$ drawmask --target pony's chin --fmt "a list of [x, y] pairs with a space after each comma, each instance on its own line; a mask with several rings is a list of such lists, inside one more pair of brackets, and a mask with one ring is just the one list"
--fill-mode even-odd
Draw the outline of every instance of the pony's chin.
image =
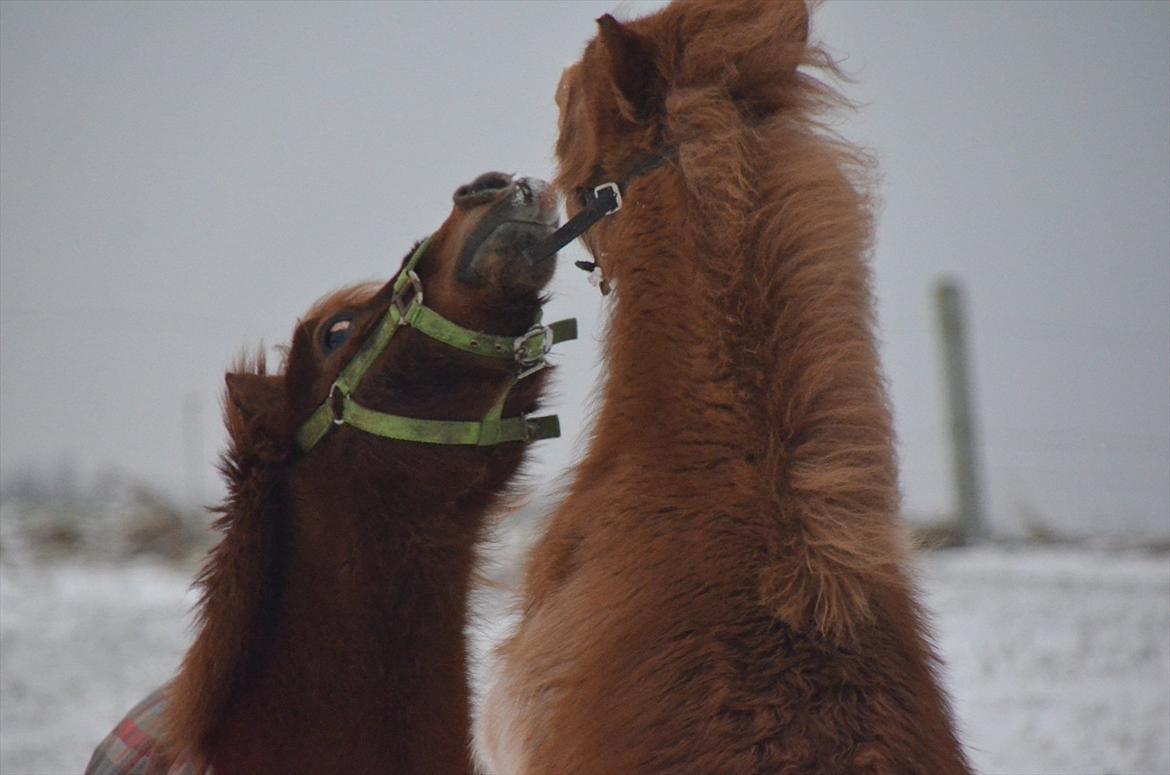
[[509, 290], [541, 290], [549, 283], [555, 271], [555, 260], [550, 257], [534, 262], [530, 261], [523, 252], [528, 248], [535, 246], [555, 230], [555, 225], [539, 222], [510, 220], [499, 223], [484, 239], [475, 251], [467, 268], [469, 279], [479, 285]]

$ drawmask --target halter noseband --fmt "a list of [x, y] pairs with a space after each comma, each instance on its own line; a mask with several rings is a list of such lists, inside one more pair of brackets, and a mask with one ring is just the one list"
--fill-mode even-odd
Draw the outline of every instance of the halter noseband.
[[[623, 204], [623, 195], [633, 180], [665, 164], [671, 157], [669, 151], [655, 154], [636, 166], [621, 180], [604, 182], [596, 186], [577, 188], [583, 207], [579, 212], [554, 232], [536, 245], [525, 250], [524, 255], [531, 261], [538, 261], [550, 257], [571, 242], [582, 235], [603, 218], [619, 211]], [[577, 261], [574, 265], [587, 272], [593, 273], [600, 268], [596, 261]], [[602, 293], [608, 293], [603, 282]]]
[[[392, 301], [379, 327], [342, 370], [331, 386], [328, 396], [296, 433], [296, 440], [302, 452], [307, 453], [336, 426], [347, 425], [384, 438], [444, 445], [490, 446], [513, 441], [528, 442], [560, 436], [559, 422], [556, 415], [501, 418], [504, 404], [512, 385], [547, 366], [545, 357], [554, 343], [577, 338], [577, 325], [573, 318], [541, 326], [539, 310], [531, 328], [518, 338], [487, 334], [459, 326], [423, 304], [423, 288], [415, 269], [431, 241], [429, 237], [420, 244], [400, 271], [394, 284]], [[408, 326], [431, 338], [465, 352], [514, 361], [518, 367], [512, 382], [481, 421], [458, 421], [411, 418], [372, 410], [358, 404], [352, 397], [366, 373], [399, 329]]]

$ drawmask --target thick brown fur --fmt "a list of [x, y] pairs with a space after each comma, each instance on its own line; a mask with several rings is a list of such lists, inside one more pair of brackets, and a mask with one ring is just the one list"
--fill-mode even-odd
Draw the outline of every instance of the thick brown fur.
[[[267, 375], [263, 358], [240, 364], [228, 377], [224, 416], [231, 443], [221, 465], [230, 490], [217, 525], [224, 533], [201, 573], [197, 637], [169, 691], [169, 743], [173, 750], [193, 752], [218, 775], [274, 773], [468, 773], [469, 717], [464, 634], [466, 598], [476, 544], [487, 512], [513, 478], [526, 452], [518, 442], [491, 447], [447, 447], [384, 439], [347, 427], [336, 428], [307, 454], [295, 450], [294, 432], [327, 395], [332, 380], [381, 321], [393, 295], [390, 283], [349, 288], [322, 299], [296, 327], [283, 371]], [[420, 418], [471, 420], [480, 419], [511, 384], [514, 364], [460, 352], [403, 327], [367, 374], [354, 398], [367, 408]], [[513, 337], [525, 332], [540, 306], [540, 282], [472, 287], [457, 280], [456, 260], [486, 207], [479, 201], [457, 207], [437, 233], [418, 267], [430, 307], [465, 327]], [[518, 384], [508, 395], [505, 417], [535, 409], [545, 375], [539, 374]], [[331, 355], [322, 344], [325, 327], [343, 311], [353, 317], [349, 339]]]
[[597, 36], [561, 80], [560, 187], [573, 206], [579, 188], [621, 178], [654, 153], [670, 151], [672, 162], [632, 181], [622, 210], [594, 227], [586, 242], [617, 290], [606, 341], [608, 372], [592, 442], [564, 501], [531, 556], [518, 631], [499, 650], [504, 666], [477, 721], [477, 749], [486, 772], [514, 773], [963, 773], [968, 770], [935, 674], [936, 662], [907, 571], [891, 420], [874, 339], [868, 259], [872, 230], [867, 158], [827, 132], [820, 116], [839, 99], [807, 70], [836, 71], [827, 56], [808, 42], [808, 9], [799, 0], [750, 2], [676, 2], [654, 15], [624, 23], [603, 16]]

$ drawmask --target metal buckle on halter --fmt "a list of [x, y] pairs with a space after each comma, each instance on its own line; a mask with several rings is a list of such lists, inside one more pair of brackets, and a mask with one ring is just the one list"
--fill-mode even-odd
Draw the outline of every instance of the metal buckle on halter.
[[597, 186], [593, 189], [594, 197], [599, 198], [602, 191], [607, 190], [612, 190], [615, 200], [615, 204], [612, 209], [606, 211], [605, 215], [609, 215], [618, 212], [622, 207], [622, 196], [618, 182], [608, 182]]
[[408, 314], [412, 307], [422, 304], [424, 299], [423, 287], [420, 279], [414, 270], [410, 270], [407, 275], [409, 287], [413, 292], [407, 301], [405, 293], [407, 287], [405, 286], [394, 296], [392, 302], [398, 310], [402, 322], [409, 325]]
[[[553, 342], [553, 333], [549, 326], [536, 324], [523, 334], [514, 340], [514, 355], [517, 363], [524, 367], [543, 360], [551, 349]], [[540, 341], [539, 352], [533, 357], [528, 356], [533, 341]]]
[[[545, 358], [550, 351], [553, 344], [553, 333], [550, 327], [538, 324], [533, 326], [514, 341], [514, 356], [517, 363], [522, 367], [522, 371], [515, 377], [517, 381], [538, 371], [547, 365]], [[531, 353], [533, 342], [539, 342], [539, 350], [536, 354]]]
[[333, 425], [338, 426], [343, 425], [345, 421], [343, 416], [345, 401], [349, 398], [349, 394], [345, 390], [338, 382], [334, 382], [331, 386], [327, 399], [332, 415], [332, 421]]

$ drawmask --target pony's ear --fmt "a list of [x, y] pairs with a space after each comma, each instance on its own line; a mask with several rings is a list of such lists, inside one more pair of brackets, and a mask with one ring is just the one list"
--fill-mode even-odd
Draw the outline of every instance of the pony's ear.
[[266, 425], [280, 415], [285, 399], [283, 380], [280, 376], [250, 373], [226, 373], [225, 378], [227, 399], [238, 414], [248, 423], [259, 422]]
[[631, 30], [608, 13], [597, 19], [600, 45], [607, 59], [608, 70], [624, 116], [632, 121], [645, 119], [660, 112], [664, 101], [665, 83], [656, 63], [657, 53], [652, 43]]

